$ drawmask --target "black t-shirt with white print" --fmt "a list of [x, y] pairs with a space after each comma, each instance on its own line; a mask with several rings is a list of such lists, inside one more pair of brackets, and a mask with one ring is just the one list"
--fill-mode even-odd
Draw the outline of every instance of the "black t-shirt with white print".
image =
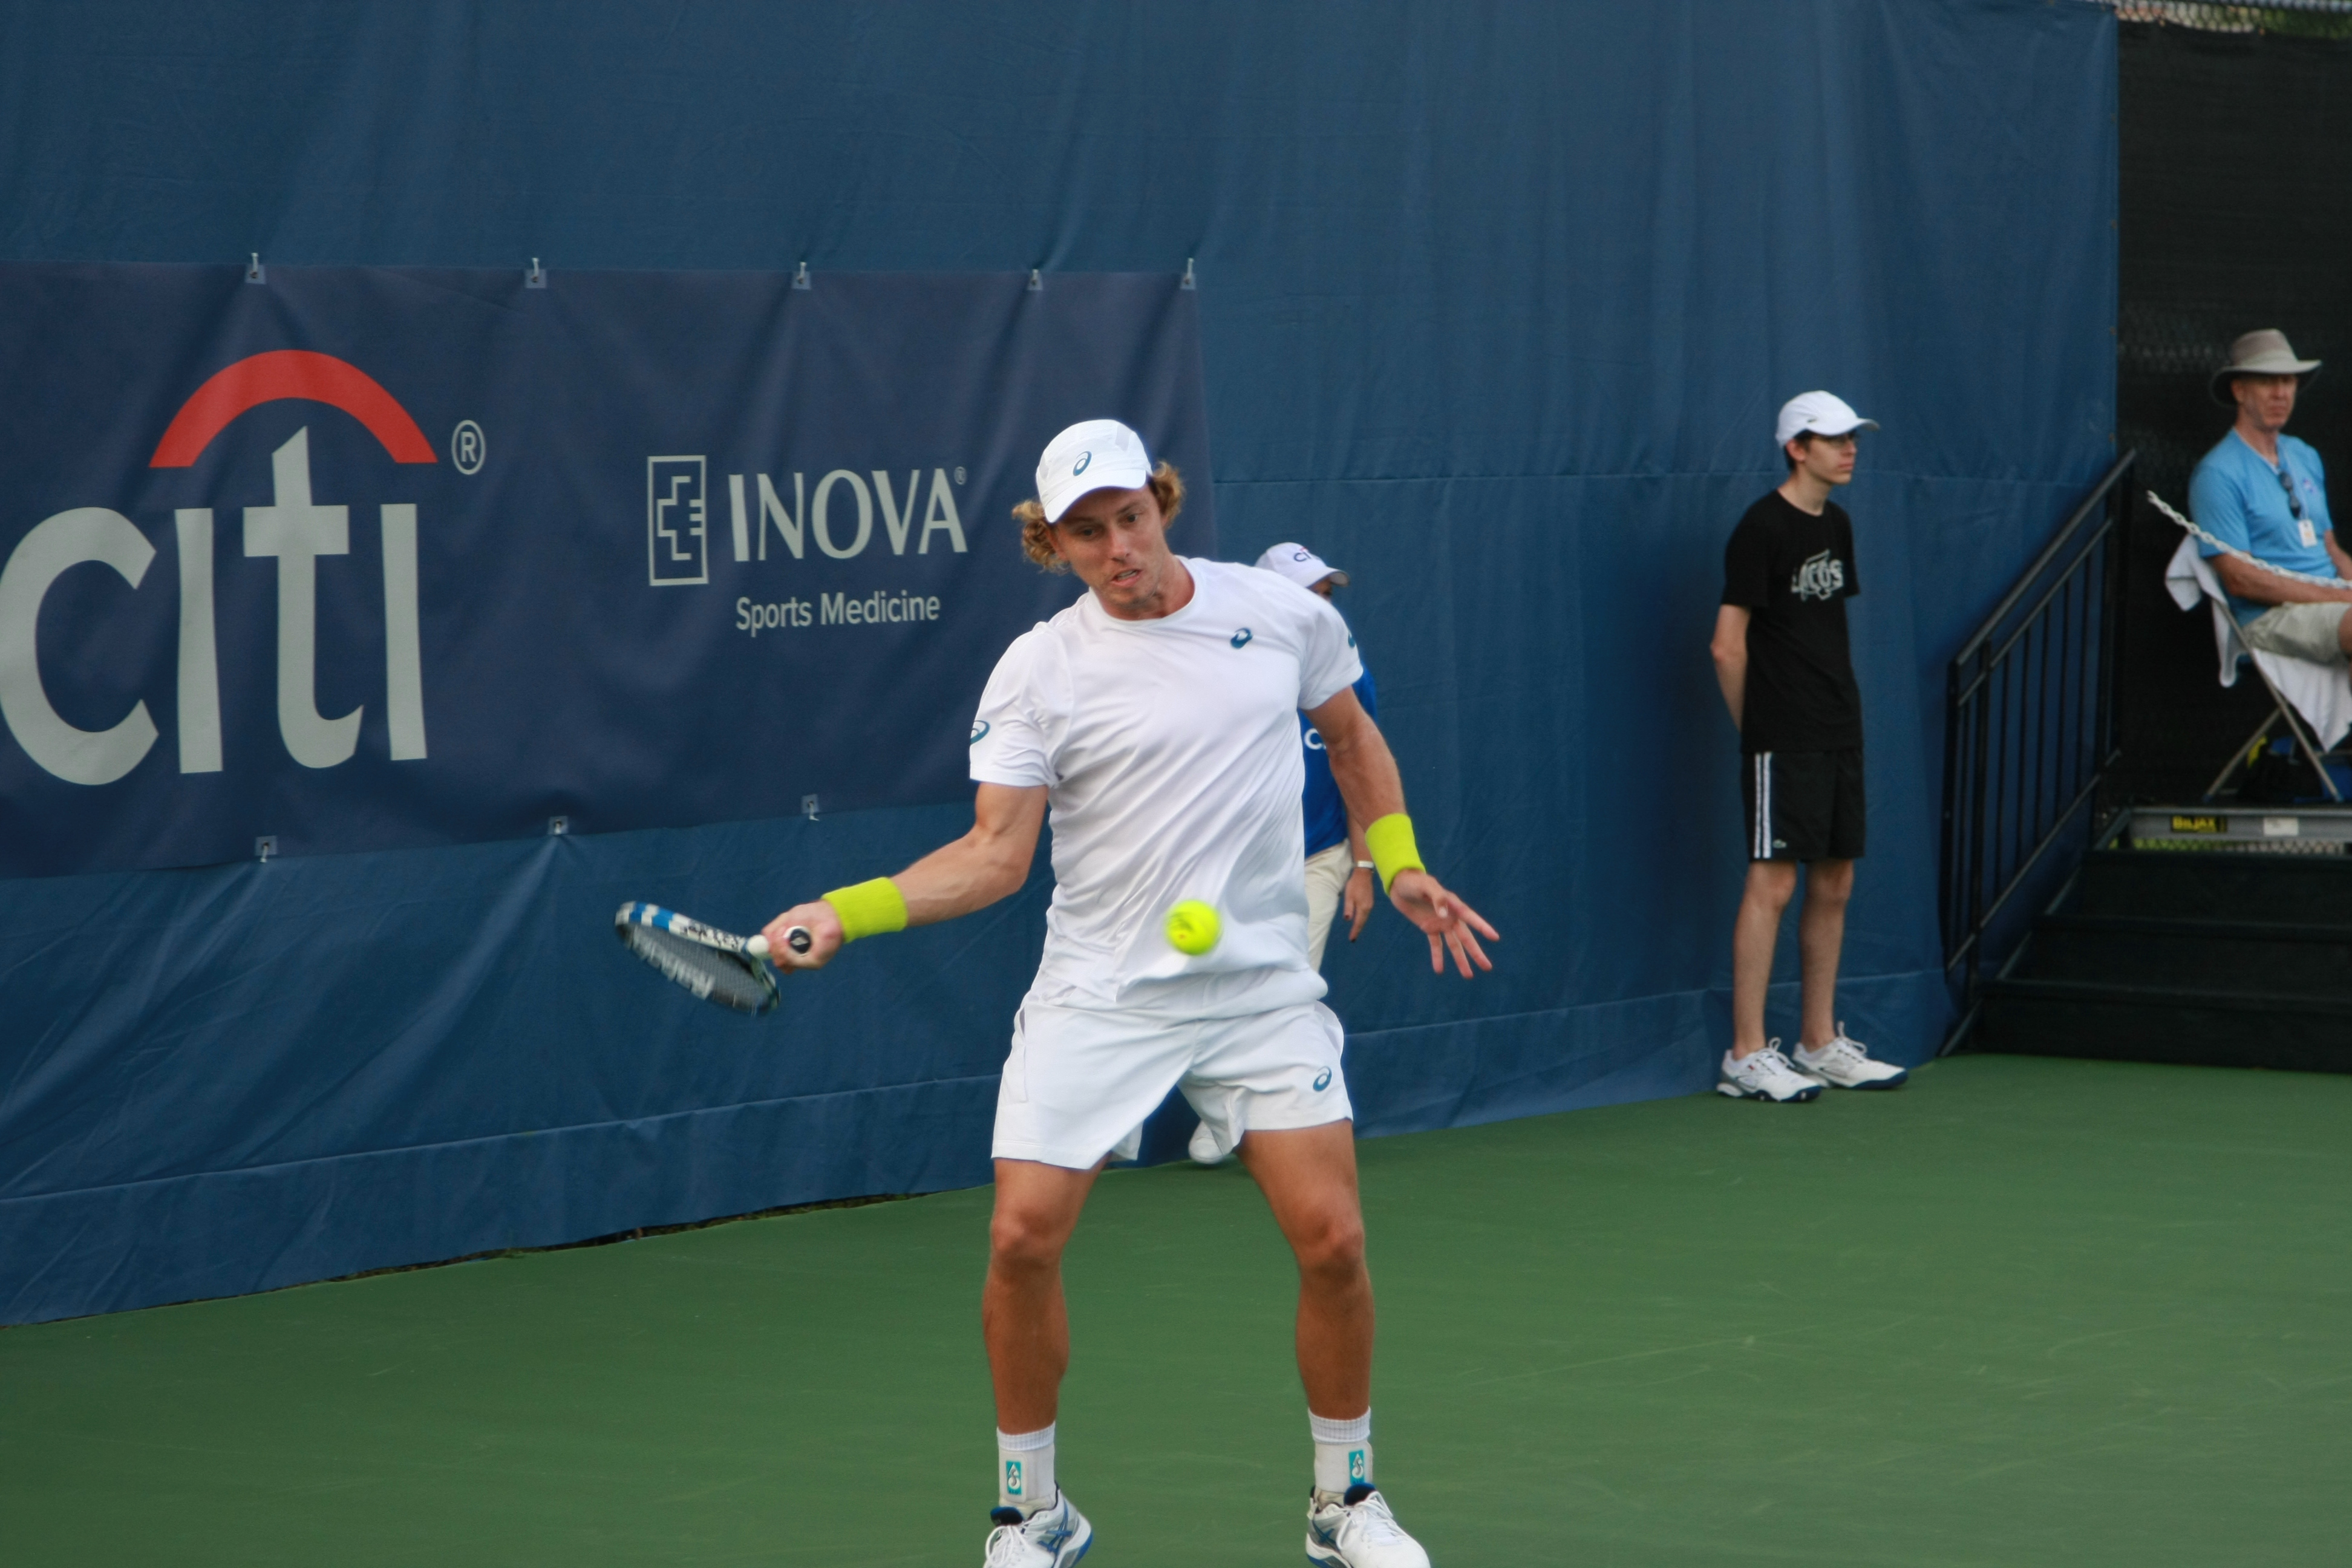
[[1861, 702], [1852, 666], [1843, 599], [1859, 592], [1849, 516], [1832, 502], [1818, 517], [1796, 508], [1777, 489], [1752, 504], [1735, 529], [1726, 548], [1723, 603], [1750, 609], [1742, 734], [1742, 752], [1836, 751], [1863, 745]]

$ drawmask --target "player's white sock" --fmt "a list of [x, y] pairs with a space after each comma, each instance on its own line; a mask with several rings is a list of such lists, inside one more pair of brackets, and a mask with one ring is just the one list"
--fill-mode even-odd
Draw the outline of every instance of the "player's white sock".
[[1314, 1447], [1314, 1486], [1317, 1493], [1339, 1496], [1356, 1483], [1372, 1483], [1371, 1417], [1369, 1408], [1362, 1415], [1345, 1421], [1308, 1415]]
[[1000, 1506], [1018, 1509], [1024, 1517], [1052, 1505], [1055, 1499], [1055, 1426], [1051, 1425], [1038, 1431], [1017, 1435], [996, 1431], [1000, 1459]]

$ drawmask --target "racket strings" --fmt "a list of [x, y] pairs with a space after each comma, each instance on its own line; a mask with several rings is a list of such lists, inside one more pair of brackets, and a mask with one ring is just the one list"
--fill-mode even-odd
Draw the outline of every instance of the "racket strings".
[[620, 928], [622, 938], [633, 952], [667, 977], [698, 996], [748, 1013], [761, 1013], [775, 1005], [779, 998], [772, 981], [760, 972], [755, 961], [709, 947], [655, 927], [633, 924]]

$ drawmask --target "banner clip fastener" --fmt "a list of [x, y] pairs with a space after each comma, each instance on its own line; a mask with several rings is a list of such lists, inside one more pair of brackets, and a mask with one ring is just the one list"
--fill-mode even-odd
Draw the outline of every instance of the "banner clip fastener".
[[526, 275], [525, 285], [527, 289], [544, 289], [547, 286], [545, 274], [537, 257], [532, 257], [530, 268]]
[[257, 253], [251, 253], [248, 269], [246, 275], [246, 280], [248, 284], [260, 285], [266, 283], [266, 271]]
[[1180, 284], [1181, 290], [1196, 291], [1196, 283], [1194, 268], [1194, 258], [1188, 257], [1184, 272]]
[[813, 289], [806, 261], [803, 259], [798, 264], [791, 287], [795, 290], [807, 291]]
[[255, 851], [257, 861], [266, 863], [278, 853], [278, 839], [275, 835], [258, 837], [255, 841]]
[[819, 819], [819, 796], [814, 793], [803, 795], [802, 805], [803, 814], [808, 821], [814, 822]]
[[550, 837], [561, 837], [568, 834], [568, 817], [561, 815], [550, 816], [547, 825], [547, 832]]
[[1027, 290], [1033, 292], [1042, 291], [1042, 283], [1041, 269], [1033, 267], [1027, 286]]

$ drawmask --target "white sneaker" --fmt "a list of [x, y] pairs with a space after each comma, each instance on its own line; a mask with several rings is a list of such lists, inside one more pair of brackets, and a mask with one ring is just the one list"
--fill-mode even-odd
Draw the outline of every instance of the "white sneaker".
[[990, 1514], [994, 1526], [986, 1540], [983, 1568], [1067, 1568], [1080, 1561], [1091, 1545], [1092, 1525], [1070, 1504], [1066, 1492], [1059, 1493], [1052, 1505], [1023, 1519], [1016, 1509], [1000, 1507]]
[[1231, 1158], [1232, 1152], [1220, 1144], [1207, 1123], [1203, 1121], [1197, 1127], [1188, 1144], [1188, 1152], [1193, 1163], [1205, 1167], [1214, 1167]]
[[1309, 1563], [1327, 1568], [1431, 1568], [1426, 1551], [1397, 1523], [1383, 1497], [1370, 1485], [1357, 1483], [1340, 1497], [1318, 1501], [1311, 1490], [1305, 1551]]
[[1717, 1092], [1730, 1097], [1785, 1103], [1807, 1101], [1819, 1097], [1823, 1084], [1794, 1069], [1780, 1049], [1776, 1038], [1763, 1048], [1740, 1058], [1727, 1051], [1720, 1065]]
[[1802, 1074], [1831, 1087], [1856, 1089], [1895, 1089], [1906, 1081], [1908, 1070], [1869, 1058], [1864, 1045], [1846, 1037], [1841, 1021], [1838, 1035], [1816, 1052], [1799, 1045], [1794, 1054], [1795, 1066]]

